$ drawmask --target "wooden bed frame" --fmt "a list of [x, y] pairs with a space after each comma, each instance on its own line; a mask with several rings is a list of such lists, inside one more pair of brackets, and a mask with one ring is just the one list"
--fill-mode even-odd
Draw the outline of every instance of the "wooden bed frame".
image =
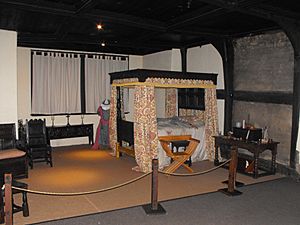
[[[213, 81], [215, 85], [217, 82], [217, 74], [207, 73], [190, 73], [188, 72], [184, 73], [182, 72], [168, 71], [150, 70], [142, 69], [135, 69], [137, 70], [124, 71], [120, 72], [110, 73], [110, 79], [111, 85], [114, 80], [130, 78], [137, 78], [139, 82], [145, 82], [147, 78], [155, 77], [156, 78], [163, 78], [184, 79], [207, 80]], [[121, 114], [121, 104], [120, 87], [117, 87], [117, 141], [118, 143], [116, 149], [116, 156], [118, 157], [122, 155], [122, 153], [129, 155], [134, 157], [134, 123], [132, 122], [123, 120]], [[196, 109], [200, 110], [198, 106], [193, 106], [193, 104], [189, 104], [188, 109]], [[126, 147], [121, 144], [124, 142], [128, 143]], [[180, 107], [180, 105], [177, 106]]]

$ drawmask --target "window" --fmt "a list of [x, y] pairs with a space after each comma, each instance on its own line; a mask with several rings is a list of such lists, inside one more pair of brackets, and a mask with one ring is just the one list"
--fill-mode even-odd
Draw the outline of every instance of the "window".
[[77, 113], [81, 112], [80, 101], [80, 58], [78, 54], [60, 53], [47, 52], [43, 53], [39, 52], [33, 52], [32, 63], [32, 114], [49, 114], [72, 113]]
[[128, 70], [128, 56], [124, 56], [91, 54], [86, 54], [59, 52], [43, 51], [32, 51], [32, 114], [37, 115], [69, 114], [96, 113], [97, 109], [103, 100], [110, 98], [110, 78], [109, 73], [125, 70]]
[[85, 85], [86, 107], [86, 112], [91, 113], [96, 112], [100, 104], [106, 99], [110, 99], [110, 77], [108, 74], [112, 72], [116, 72], [121, 71], [128, 70], [128, 59], [123, 57], [103, 56], [96, 55], [90, 56], [86, 55], [85, 60]]

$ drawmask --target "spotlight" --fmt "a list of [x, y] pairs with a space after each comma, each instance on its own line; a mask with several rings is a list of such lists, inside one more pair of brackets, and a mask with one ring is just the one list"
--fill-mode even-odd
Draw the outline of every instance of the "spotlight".
[[101, 46], [104, 47], [106, 45], [105, 42], [101, 42]]
[[102, 30], [103, 28], [102, 24], [97, 24], [97, 26], [96, 26], [98, 30]]

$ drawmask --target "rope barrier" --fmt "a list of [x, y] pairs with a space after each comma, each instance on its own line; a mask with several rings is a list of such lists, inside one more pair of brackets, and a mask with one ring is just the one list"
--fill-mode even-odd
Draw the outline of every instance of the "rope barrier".
[[26, 189], [18, 187], [12, 186], [12, 190], [13, 189], [30, 193], [35, 194], [45, 195], [64, 196], [72, 196], [85, 195], [98, 193], [103, 192], [110, 190], [116, 189], [127, 185], [139, 180], [147, 176], [153, 172], [149, 172], [145, 174], [144, 174], [141, 176], [128, 181], [111, 187], [102, 189], [89, 191], [81, 192], [49, 192], [41, 191]]
[[199, 172], [189, 174], [173, 173], [169, 173], [159, 170], [159, 173], [166, 174], [164, 175], [179, 176], [191, 176], [202, 175], [213, 171], [223, 166], [232, 160], [230, 159], [222, 163], [217, 166], [207, 170]]

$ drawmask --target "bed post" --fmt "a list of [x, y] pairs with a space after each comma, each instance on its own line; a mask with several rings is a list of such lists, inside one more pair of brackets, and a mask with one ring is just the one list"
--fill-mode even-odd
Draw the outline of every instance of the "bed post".
[[117, 89], [117, 122], [120, 118], [121, 120], [121, 96], [120, 87], [115, 88]]
[[116, 114], [117, 112], [116, 124], [117, 134], [116, 151], [116, 157], [118, 158], [123, 154], [119, 152], [120, 145], [120, 141], [121, 143], [120, 136], [120, 120], [122, 119], [121, 116], [121, 98], [120, 87], [116, 87], [117, 93], [117, 102], [116, 104], [117, 110]]

